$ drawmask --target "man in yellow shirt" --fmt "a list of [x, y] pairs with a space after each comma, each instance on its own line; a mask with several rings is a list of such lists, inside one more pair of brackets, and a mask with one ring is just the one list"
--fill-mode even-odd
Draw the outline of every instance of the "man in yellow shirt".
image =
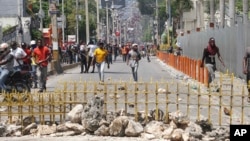
[[98, 70], [99, 78], [101, 82], [104, 82], [104, 75], [105, 61], [108, 54], [108, 52], [105, 48], [104, 50], [104, 44], [105, 43], [101, 42], [100, 41], [99, 46], [96, 50], [95, 48], [94, 54], [94, 58], [93, 56], [92, 63], [91, 63], [92, 65], [95, 60], [96, 64]]

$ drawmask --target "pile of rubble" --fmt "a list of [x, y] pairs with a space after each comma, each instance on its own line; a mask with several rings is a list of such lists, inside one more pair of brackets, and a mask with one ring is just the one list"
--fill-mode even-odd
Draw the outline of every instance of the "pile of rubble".
[[179, 111], [168, 114], [169, 122], [157, 121], [152, 118], [154, 113], [153, 111], [148, 117], [149, 121], [145, 122], [145, 116], [142, 112], [138, 114], [138, 118], [137, 122], [133, 119], [136, 117], [129, 115], [123, 111], [119, 113], [108, 113], [107, 115], [103, 114], [103, 106], [104, 102], [101, 98], [96, 96], [89, 100], [87, 104], [83, 106], [82, 104], [76, 105], [68, 114], [69, 121], [58, 125], [55, 124], [51, 125], [41, 125], [31, 122], [35, 120], [34, 117], [26, 117], [21, 123], [19, 119], [13, 120], [13, 124], [5, 123], [0, 123], [0, 137], [13, 136], [33, 135], [36, 136], [49, 136], [54, 137], [65, 136], [84, 135], [89, 134], [99, 136], [133, 137], [138, 137], [146, 139], [144, 140], [159, 139], [164, 139], [174, 141], [205, 140], [209, 141], [218, 140], [229, 140], [229, 129], [224, 127], [213, 128], [211, 123], [206, 119], [200, 119], [199, 121], [193, 122], [188, 119], [189, 118]]

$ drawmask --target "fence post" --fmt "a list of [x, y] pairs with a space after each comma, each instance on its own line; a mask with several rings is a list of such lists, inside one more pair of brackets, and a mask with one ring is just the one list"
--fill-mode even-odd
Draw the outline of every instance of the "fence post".
[[197, 60], [196, 67], [196, 78], [195, 79], [200, 82], [200, 70], [201, 60]]
[[209, 78], [208, 69], [206, 68], [204, 68], [204, 83], [207, 88], [209, 84], [208, 83], [209, 80], [207, 79]]
[[200, 82], [204, 84], [204, 67], [200, 67], [199, 69], [199, 73], [200, 75], [199, 74], [200, 78]]

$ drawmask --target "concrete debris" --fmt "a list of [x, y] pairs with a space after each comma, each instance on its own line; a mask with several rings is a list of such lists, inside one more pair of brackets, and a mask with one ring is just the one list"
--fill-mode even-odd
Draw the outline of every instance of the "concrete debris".
[[[194, 122], [190, 121], [188, 117], [183, 113], [181, 111], [171, 112], [167, 114], [168, 116], [169, 122], [157, 121], [152, 118], [152, 114], [141, 111], [134, 115], [130, 114], [125, 111], [126, 114], [122, 114], [124, 110], [119, 111], [120, 115], [114, 112], [108, 112], [107, 114], [103, 114], [103, 99], [97, 96], [95, 96], [89, 100], [85, 106], [81, 105], [76, 105], [68, 114], [69, 119], [65, 122], [58, 125], [40, 125], [36, 123], [32, 122], [34, 117], [30, 116], [27, 119], [26, 125], [19, 125], [18, 121], [21, 119], [15, 119], [15, 121], [11, 124], [7, 122], [0, 123], [0, 137], [5, 137], [14, 136], [19, 137], [23, 135], [31, 135], [39, 137], [46, 136], [54, 137], [65, 136], [70, 136], [79, 135], [86, 136], [89, 134], [99, 136], [133, 137], [138, 137], [147, 140], [165, 140], [178, 141], [201, 140], [207, 141], [218, 140], [229, 140], [230, 133], [229, 128], [221, 127], [213, 128], [212, 123], [206, 117], [202, 117]], [[150, 110], [154, 112], [154, 109]], [[135, 120], [135, 115], [137, 118]]]

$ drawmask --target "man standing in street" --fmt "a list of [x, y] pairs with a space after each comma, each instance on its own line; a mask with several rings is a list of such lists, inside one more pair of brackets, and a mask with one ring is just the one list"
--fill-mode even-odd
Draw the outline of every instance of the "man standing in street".
[[105, 82], [104, 81], [104, 75], [105, 61], [108, 54], [108, 52], [105, 48], [104, 50], [104, 44], [105, 43], [101, 42], [100, 41], [99, 46], [97, 49], [95, 49], [93, 56], [91, 65], [92, 63], [93, 65], [94, 61], [95, 61], [98, 71], [100, 82], [101, 83]]
[[81, 72], [79, 73], [84, 73], [82, 72], [87, 73], [88, 73], [87, 60], [87, 50], [84, 42], [82, 41], [80, 46], [79, 53], [79, 57], [81, 64]]
[[246, 74], [246, 79], [248, 92], [248, 96], [247, 101], [250, 102], [250, 47], [248, 47], [245, 49], [245, 53], [243, 59], [243, 73]]
[[132, 48], [129, 52], [128, 54], [128, 58], [126, 59], [127, 61], [127, 65], [129, 65], [130, 66], [132, 70], [132, 74], [133, 76], [134, 82], [137, 82], [138, 80], [138, 73], [137, 75], [139, 65], [139, 61], [141, 58], [141, 56], [138, 50], [138, 45], [136, 44], [132, 44]]
[[12, 41], [10, 44], [11, 48], [11, 51], [15, 58], [14, 61], [14, 70], [21, 70], [23, 66], [23, 60], [27, 55], [23, 49], [19, 47], [17, 46], [19, 46], [16, 41]]
[[51, 52], [50, 54], [50, 52], [48, 48], [49, 47], [44, 46], [41, 39], [38, 39], [37, 42], [37, 46], [34, 50], [33, 53], [34, 59], [35, 57], [35, 62], [38, 66], [40, 71], [39, 82], [39, 88], [40, 88], [38, 92], [42, 92], [46, 90], [47, 73], [48, 69], [47, 67], [49, 62]]
[[88, 58], [89, 56], [88, 60], [89, 58], [88, 63], [88, 67], [87, 72], [89, 71], [91, 64], [93, 68], [91, 72], [92, 73], [94, 73], [95, 67], [95, 60], [93, 61], [94, 52], [96, 48], [96, 46], [92, 40], [88, 43], [87, 49], [88, 47]]

